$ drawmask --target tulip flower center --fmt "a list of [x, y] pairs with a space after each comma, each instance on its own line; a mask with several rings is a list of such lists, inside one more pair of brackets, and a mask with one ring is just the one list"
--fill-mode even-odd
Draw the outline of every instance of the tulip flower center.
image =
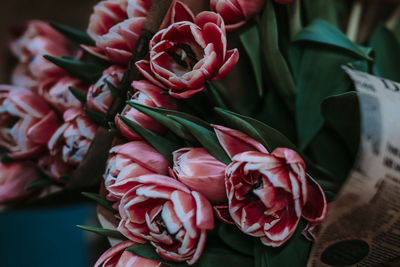
[[171, 50], [167, 51], [168, 54], [176, 64], [182, 68], [184, 72], [191, 71], [195, 65], [198, 61], [196, 55], [190, 45], [183, 43], [178, 42], [176, 46], [174, 46]]

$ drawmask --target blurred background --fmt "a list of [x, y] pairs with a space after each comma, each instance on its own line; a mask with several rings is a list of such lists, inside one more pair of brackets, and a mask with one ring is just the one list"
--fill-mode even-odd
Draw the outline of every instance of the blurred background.
[[[21, 210], [0, 211], [0, 255], [2, 267], [52, 267], [56, 266], [60, 267], [67, 266], [81, 267], [92, 266], [102, 252], [106, 250], [108, 245], [106, 239], [79, 229], [75, 225], [90, 225], [94, 226], [98, 224], [95, 211], [96, 207], [89, 201], [82, 204], [67, 204], [61, 207], [30, 208]], [[93, 0], [13, 0], [2, 4], [0, 11], [0, 62], [0, 83], [7, 83], [14, 61], [8, 50], [8, 44], [13, 32], [21, 25], [28, 20], [35, 19], [57, 22], [85, 30], [90, 14], [94, 5], [97, 1]]]

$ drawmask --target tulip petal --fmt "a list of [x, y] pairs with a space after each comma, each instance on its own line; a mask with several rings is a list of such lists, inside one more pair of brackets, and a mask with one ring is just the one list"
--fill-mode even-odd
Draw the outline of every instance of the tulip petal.
[[219, 70], [217, 75], [212, 79], [214, 80], [219, 80], [225, 77], [233, 68], [237, 63], [239, 59], [239, 53], [237, 49], [235, 48], [236, 49], [229, 50], [227, 51], [226, 56], [226, 60], [222, 66]]
[[327, 204], [324, 192], [317, 182], [310, 176], [308, 176], [307, 183], [308, 188], [307, 193], [308, 191], [308, 196], [307, 201], [303, 207], [302, 216], [308, 221], [312, 223], [318, 223], [324, 220], [327, 210]]
[[208, 200], [201, 194], [195, 191], [192, 191], [192, 195], [196, 203], [196, 224], [199, 229], [212, 230], [214, 227], [214, 219], [212, 209], [212, 207]]

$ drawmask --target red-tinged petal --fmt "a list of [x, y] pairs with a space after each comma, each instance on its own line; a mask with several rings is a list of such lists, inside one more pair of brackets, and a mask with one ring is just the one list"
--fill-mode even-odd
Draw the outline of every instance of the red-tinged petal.
[[105, 49], [104, 48], [89, 46], [85, 45], [81, 45], [81, 48], [88, 52], [89, 53], [93, 55], [102, 59], [106, 60], [108, 59], [105, 53]]
[[[117, 245], [113, 247], [112, 247], [102, 254], [98, 260], [96, 262], [94, 266], [95, 267], [104, 266], [101, 264], [114, 264], [117, 262], [120, 255], [126, 249], [135, 245], [136, 245], [136, 243], [131, 241], [123, 241]], [[116, 259], [112, 258], [116, 257]]]
[[197, 238], [198, 230], [196, 226], [196, 204], [193, 198], [190, 193], [186, 193], [178, 190], [172, 194], [171, 198], [172, 204], [173, 202], [175, 212], [177, 216], [182, 223], [187, 232], [191, 238]]
[[156, 173], [161, 174], [167, 174], [167, 170], [169, 163], [164, 157], [164, 156], [157, 151], [152, 147], [143, 141], [133, 141], [122, 145], [117, 148], [115, 152], [128, 158], [146, 168]]
[[197, 261], [200, 257], [204, 249], [206, 242], [206, 236], [207, 238], [206, 230], [201, 230], [200, 236], [197, 242], [197, 245], [196, 250], [194, 254], [191, 259], [186, 262], [190, 265], [192, 265], [197, 262]]
[[149, 198], [161, 199], [165, 199], [167, 200], [171, 198], [171, 195], [174, 191], [174, 189], [166, 187], [165, 187], [153, 185], [146, 186], [144, 185], [142, 186], [136, 190], [136, 193], [139, 195], [145, 196]]
[[142, 138], [133, 132], [118, 116], [117, 114], [114, 119], [116, 126], [124, 137], [131, 141], [136, 140], [142, 140]]
[[211, 0], [210, 2], [210, 6], [211, 10], [219, 14], [223, 18], [225, 23], [228, 29], [229, 24], [233, 24], [235, 23], [244, 21], [244, 18], [243, 13], [238, 2], [239, 1], [225, 1]]
[[166, 88], [166, 87], [156, 79], [153, 75], [153, 73], [150, 66], [150, 62], [146, 60], [142, 60], [135, 63], [135, 64], [139, 72], [146, 78], [151, 82], [157, 86], [161, 88], [167, 89]]
[[235, 48], [236, 49], [229, 50], [227, 51], [226, 56], [226, 60], [225, 62], [220, 69], [218, 73], [213, 79], [214, 80], [219, 80], [225, 77], [233, 68], [237, 63], [239, 59], [239, 53], [237, 49]]
[[165, 109], [173, 110], [177, 109], [177, 105], [175, 100], [170, 97], [170, 96], [163, 94], [164, 91], [160, 88], [149, 82], [144, 80], [140, 81], [135, 81], [132, 83], [132, 87], [141, 92], [145, 93], [155, 104], [158, 107], [167, 108]]
[[170, 20], [171, 24], [183, 21], [187, 21], [194, 22], [194, 16], [188, 6], [187, 6], [183, 3], [179, 1], [175, 1], [172, 7], [171, 14], [171, 18]]
[[308, 179], [307, 188], [308, 196], [307, 201], [303, 207], [302, 216], [308, 221], [312, 223], [319, 223], [325, 219], [327, 208], [327, 204], [324, 192], [317, 182], [309, 175], [307, 181]]
[[47, 144], [53, 134], [57, 129], [59, 125], [56, 114], [52, 111], [45, 116], [45, 117], [30, 128], [27, 133], [28, 138], [36, 143], [41, 144]]
[[230, 158], [233, 158], [237, 154], [248, 151], [259, 151], [263, 153], [269, 153], [266, 149], [262, 144], [239, 131], [235, 130], [222, 126], [216, 125], [212, 125], [217, 135], [219, 142], [223, 148]]
[[162, 218], [169, 233], [173, 235], [177, 233], [181, 228], [182, 227], [182, 223], [179, 219], [175, 212], [172, 201], [168, 201], [164, 204], [163, 209], [161, 215]]
[[15, 91], [13, 90], [9, 92], [8, 97], [9, 100], [16, 105], [18, 105], [18, 108], [29, 114], [34, 117], [39, 118], [41, 118], [47, 114], [50, 110], [48, 106], [45, 102], [40, 96], [36, 95], [30, 91], [26, 90], [17, 90]]
[[201, 194], [195, 191], [192, 191], [192, 195], [196, 203], [196, 224], [199, 229], [212, 230], [214, 227], [214, 220], [212, 207], [208, 200]]
[[225, 63], [225, 55], [230, 56], [230, 54], [227, 54], [227, 44], [225, 32], [220, 29], [216, 24], [210, 23], [206, 23], [203, 27], [203, 32], [204, 36], [206, 36], [208, 43], [212, 43], [214, 46], [214, 48], [218, 57], [218, 65], [221, 66]]
[[107, 55], [107, 59], [115, 64], [126, 65], [128, 64], [132, 54], [131, 52], [125, 51], [121, 49], [111, 48], [112, 47], [109, 47], [105, 48], [105, 54]]
[[[115, 267], [157, 267], [161, 266], [161, 263], [145, 258], [137, 256], [131, 252], [127, 251], [123, 251], [123, 252], [118, 261]], [[114, 266], [109, 266], [112, 267]]]
[[304, 166], [305, 166], [305, 164], [303, 160], [297, 152], [291, 149], [287, 148], [277, 148], [270, 154], [273, 154], [275, 156], [285, 160], [287, 164], [300, 164]]
[[49, 141], [48, 142], [48, 149], [51, 151], [53, 151], [55, 148], [58, 142], [62, 137], [62, 135], [67, 127], [68, 127], [68, 124], [65, 123], [59, 127], [54, 133], [51, 137]]
[[245, 19], [247, 20], [251, 18], [254, 15], [260, 12], [263, 6], [264, 6], [265, 0], [240, 0], [242, 1], [237, 1], [240, 6], [243, 13]]
[[222, 221], [229, 224], [234, 224], [234, 222], [231, 216], [230, 217], [229, 208], [227, 205], [221, 205], [219, 206], [214, 206], [213, 208], [215, 212], [217, 218], [218, 218]]
[[247, 21], [240, 21], [240, 22], [233, 24], [227, 24], [226, 27], [226, 31], [229, 32], [233, 31], [243, 26], [246, 22]]
[[154, 174], [150, 175], [144, 175], [137, 178], [138, 183], [148, 184], [152, 184], [173, 188], [181, 191], [190, 194], [190, 190], [184, 185], [178, 181], [170, 177], [161, 175]]
[[112, 185], [108, 187], [107, 186], [107, 190], [117, 197], [121, 197], [126, 193], [136, 186], [138, 185], [137, 177], [129, 177], [131, 178], [126, 178], [122, 180], [117, 181]]
[[203, 28], [204, 25], [208, 23], [212, 23], [218, 26], [224, 33], [225, 31], [225, 24], [223, 18], [218, 14], [214, 12], [208, 11], [203, 11], [196, 16], [195, 20], [195, 24], [199, 26], [201, 28]]

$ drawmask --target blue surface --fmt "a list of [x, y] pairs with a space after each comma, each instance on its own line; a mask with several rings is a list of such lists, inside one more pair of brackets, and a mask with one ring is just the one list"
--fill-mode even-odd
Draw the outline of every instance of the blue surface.
[[90, 224], [89, 219], [93, 218], [94, 210], [94, 206], [73, 206], [54, 209], [39, 209], [23, 211], [15, 211], [0, 213], [0, 266], [5, 267], [67, 267], [79, 267], [88, 266], [88, 257], [87, 234], [75, 226], [79, 224], [84, 225]]

